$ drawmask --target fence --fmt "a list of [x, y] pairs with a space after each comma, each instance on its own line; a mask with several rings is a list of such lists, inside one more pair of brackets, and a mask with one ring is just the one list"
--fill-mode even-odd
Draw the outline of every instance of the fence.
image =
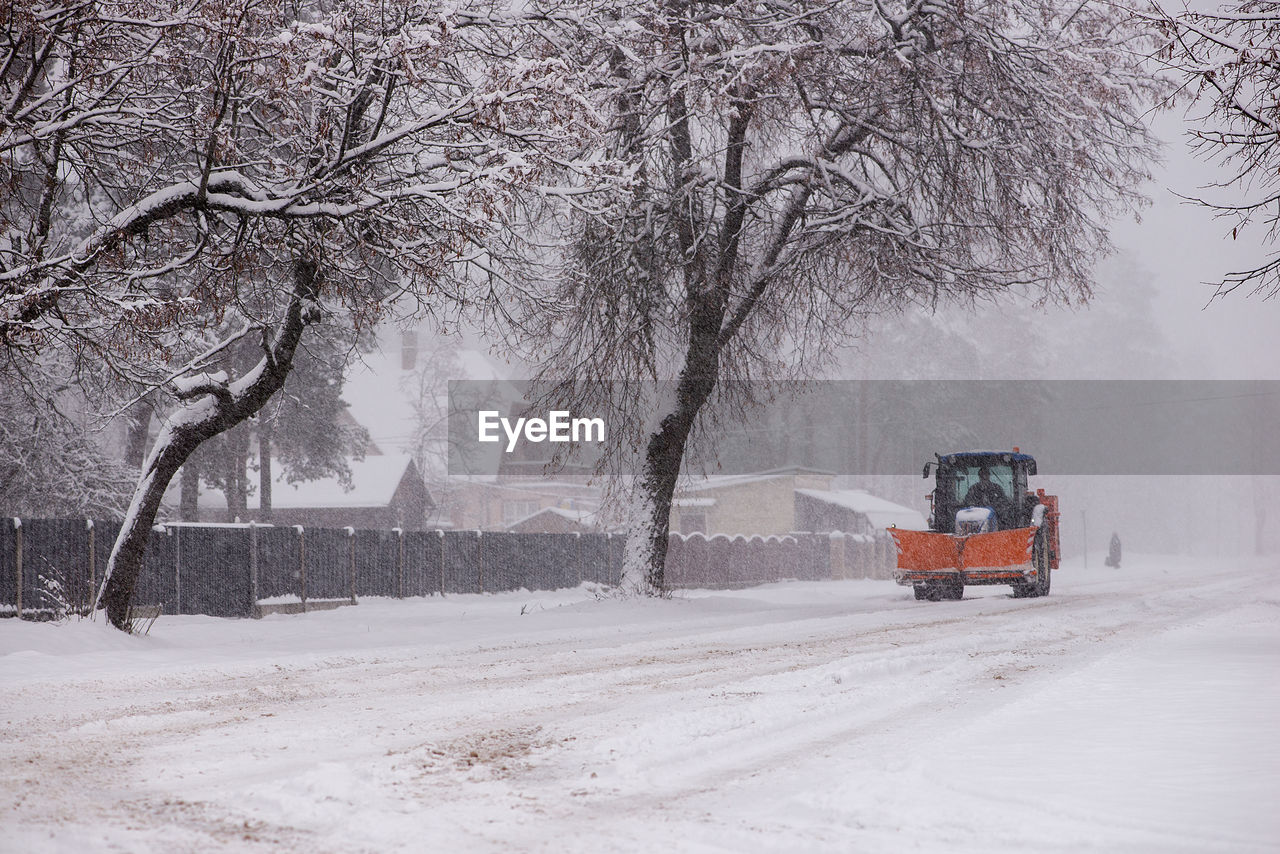
[[[153, 528], [133, 602], [136, 606], [160, 609], [160, 613], [245, 617], [275, 610], [305, 610], [369, 596], [401, 597], [568, 588], [586, 581], [610, 585], [619, 583], [626, 537], [608, 534], [371, 530], [233, 525], [169, 524]], [[743, 586], [782, 579], [889, 578], [894, 552], [887, 540], [854, 535], [801, 534], [762, 538], [672, 534], [667, 559], [667, 581], [672, 588]], [[38, 618], [86, 610], [101, 579], [121, 524], [107, 520], [0, 519], [0, 615]]]
[[672, 587], [710, 587], [747, 586], [785, 579], [803, 580], [865, 578], [889, 579], [896, 562], [896, 551], [889, 537], [838, 533], [828, 534], [796, 533], [781, 536], [731, 536], [720, 534], [708, 536], [698, 533], [687, 535], [671, 534], [666, 561], [666, 581]]
[[[355, 602], [361, 596], [399, 597], [573, 587], [585, 581], [616, 585], [620, 578], [625, 538], [608, 534], [517, 534], [501, 532], [368, 530], [234, 525], [169, 524], [152, 529], [133, 603], [139, 607], [161, 607], [161, 613], [251, 617], [270, 610], [303, 610], [333, 601]], [[101, 578], [120, 523], [79, 520], [20, 520], [0, 519], [0, 614], [36, 617], [86, 609]]]

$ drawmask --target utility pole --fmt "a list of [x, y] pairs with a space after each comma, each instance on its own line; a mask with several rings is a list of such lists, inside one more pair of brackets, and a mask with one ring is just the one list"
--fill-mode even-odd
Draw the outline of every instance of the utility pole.
[[1084, 568], [1088, 569], [1088, 556], [1087, 545], [1088, 541], [1087, 536], [1087, 524], [1086, 511], [1082, 509], [1081, 513], [1082, 525], [1082, 537], [1084, 549]]

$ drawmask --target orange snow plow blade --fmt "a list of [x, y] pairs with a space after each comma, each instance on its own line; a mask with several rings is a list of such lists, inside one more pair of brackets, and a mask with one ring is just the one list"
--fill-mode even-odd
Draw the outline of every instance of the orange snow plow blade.
[[960, 555], [960, 540], [944, 533], [915, 531], [892, 528], [889, 532], [895, 541], [898, 551], [898, 568], [916, 571], [934, 571], [944, 569], [958, 568], [961, 564]]
[[962, 551], [964, 568], [991, 568], [1021, 566], [1030, 562], [1032, 543], [1036, 532], [1036, 528], [1020, 528], [1010, 530], [971, 535], [966, 538]]
[[916, 572], [929, 572], [948, 569], [980, 569], [1023, 566], [1031, 561], [1031, 545], [1036, 533], [1036, 528], [1019, 528], [1010, 530], [960, 536], [942, 533], [891, 529], [890, 533], [898, 546], [898, 569]]

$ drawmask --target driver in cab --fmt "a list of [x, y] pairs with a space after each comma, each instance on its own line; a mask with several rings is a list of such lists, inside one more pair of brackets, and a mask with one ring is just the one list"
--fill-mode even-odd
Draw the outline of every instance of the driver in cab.
[[1001, 487], [990, 479], [990, 471], [988, 467], [984, 466], [978, 470], [978, 481], [973, 484], [967, 492], [964, 501], [964, 506], [975, 507], [989, 507], [996, 510], [1007, 501], [1007, 497]]

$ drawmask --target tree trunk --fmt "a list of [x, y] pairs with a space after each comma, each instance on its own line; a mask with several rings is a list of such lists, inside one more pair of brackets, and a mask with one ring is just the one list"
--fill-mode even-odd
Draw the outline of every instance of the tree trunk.
[[[173, 476], [201, 443], [238, 425], [260, 411], [274, 393], [282, 387], [290, 371], [298, 342], [306, 326], [319, 317], [314, 308], [303, 310], [318, 294], [320, 276], [314, 262], [295, 258], [293, 291], [284, 318], [271, 345], [264, 340], [265, 357], [240, 383], [211, 383], [183, 391], [178, 398], [194, 406], [184, 406], [168, 417], [146, 463], [124, 523], [108, 561], [96, 607], [105, 608], [110, 625], [127, 632], [130, 628], [130, 604], [142, 569], [147, 541], [164, 493]], [[193, 418], [193, 409], [204, 407], [204, 415]], [[212, 406], [205, 405], [212, 398]]]
[[225, 479], [226, 484], [227, 522], [240, 522], [248, 519], [247, 498], [248, 434], [244, 428], [228, 432]]
[[180, 517], [184, 522], [198, 522], [199, 490], [199, 482], [200, 474], [198, 461], [190, 456], [181, 468]]
[[134, 468], [140, 469], [145, 461], [151, 420], [153, 415], [151, 407], [145, 400], [140, 400], [131, 407], [127, 415], [126, 428], [126, 437], [125, 460], [127, 464]]
[[259, 426], [259, 504], [260, 508], [259, 521], [269, 522], [272, 514], [272, 454], [271, 447], [273, 436], [273, 427], [271, 421], [267, 418], [261, 418]]
[[628, 592], [659, 595], [666, 590], [665, 569], [673, 498], [689, 436], [698, 414], [716, 386], [719, 348], [714, 337], [695, 335], [686, 362], [687, 366], [677, 384], [674, 411], [665, 417], [647, 444], [641, 477], [636, 489], [628, 528], [629, 536], [622, 572], [622, 588]]

